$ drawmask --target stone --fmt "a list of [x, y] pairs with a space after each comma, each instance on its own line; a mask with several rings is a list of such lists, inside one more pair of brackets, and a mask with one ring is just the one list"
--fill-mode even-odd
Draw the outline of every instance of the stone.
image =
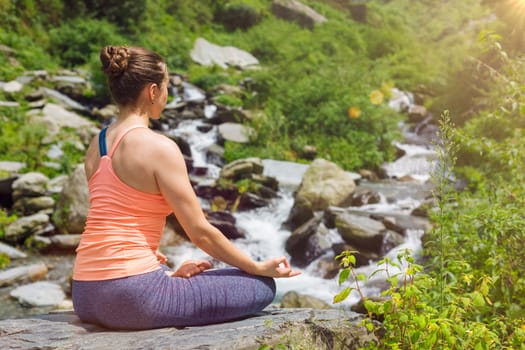
[[275, 16], [285, 20], [295, 22], [301, 26], [313, 30], [316, 24], [324, 23], [328, 20], [308, 6], [296, 0], [274, 0], [271, 7], [272, 12]]
[[27, 113], [30, 116], [33, 123], [44, 123], [49, 135], [45, 140], [50, 143], [55, 135], [56, 135], [64, 128], [72, 128], [76, 130], [80, 133], [82, 128], [86, 129], [90, 129], [94, 127], [94, 123], [78, 114], [68, 110], [63, 106], [48, 102], [42, 110], [32, 110]]
[[244, 69], [259, 65], [259, 61], [254, 56], [247, 52], [237, 48], [229, 46], [221, 46], [213, 44], [202, 38], [198, 38], [195, 43], [190, 53], [192, 60], [197, 63], [206, 66], [218, 65], [223, 68], [227, 68], [229, 66], [236, 67]]
[[301, 308], [324, 309], [332, 309], [331, 305], [317, 298], [307, 295], [298, 293], [294, 291], [290, 291], [283, 295], [281, 302], [281, 308]]
[[56, 306], [61, 304], [65, 299], [65, 294], [59, 285], [54, 283], [44, 281], [40, 281], [30, 284], [24, 285], [15, 289], [10, 292], [10, 296], [18, 300], [19, 303], [25, 306], [33, 307], [46, 306]]
[[46, 276], [48, 272], [48, 268], [43, 262], [39, 262], [34, 264], [21, 266], [5, 269], [0, 271], [0, 287], [8, 286], [13, 284], [30, 280], [31, 281], [35, 281], [41, 279]]
[[331, 349], [343, 349], [356, 350], [371, 342], [377, 342], [377, 338], [360, 325], [365, 316], [350, 311], [331, 309], [327, 310], [301, 309], [279, 309], [270, 307], [256, 315], [238, 321], [197, 327], [173, 328], [164, 328], [140, 331], [113, 331], [82, 322], [72, 311], [61, 311], [43, 315], [24, 318], [0, 320], [0, 349], [27, 349], [37, 346], [41, 349], [81, 349], [85, 350], [112, 349], [125, 349], [129, 350], [148, 349], [181, 350], [199, 349], [216, 350], [247, 350], [260, 348], [264, 345], [273, 346], [279, 344], [294, 347], [299, 344], [302, 349], [326, 350]]
[[250, 178], [251, 174], [263, 174], [263, 164], [261, 159], [251, 157], [253, 158], [246, 158], [237, 160], [230, 163], [226, 165], [221, 169], [220, 176], [221, 178], [228, 179], [235, 181], [246, 178]]
[[386, 229], [382, 222], [370, 218], [365, 216], [355, 215], [348, 213], [344, 213], [336, 217], [335, 224], [339, 233], [345, 242], [357, 247], [379, 253], [382, 249], [383, 238]]
[[12, 243], [18, 243], [22, 241], [26, 238], [44, 229], [50, 221], [49, 216], [45, 214], [41, 213], [37, 213], [32, 215], [22, 217], [8, 225], [5, 230], [5, 234], [4, 241]]
[[53, 217], [53, 220], [60, 233], [82, 233], [86, 221], [89, 204], [89, 196], [87, 182], [83, 164], [79, 164], [75, 169], [64, 186], [62, 191], [59, 196]]
[[11, 246], [4, 243], [0, 242], [0, 254], [5, 254], [11, 259], [23, 259], [27, 257], [27, 254]]
[[227, 122], [229, 123], [224, 123], [219, 125], [218, 129], [219, 143], [223, 145], [225, 141], [230, 141], [238, 143], [248, 143], [251, 136], [255, 134], [255, 130], [253, 128], [237, 123]]
[[49, 179], [48, 177], [41, 173], [35, 172], [32, 172], [21, 175], [12, 185], [13, 193], [13, 197], [15, 201], [22, 197], [37, 197], [42, 196], [46, 194], [47, 186]]
[[6, 93], [7, 93], [11, 94], [20, 92], [23, 88], [24, 85], [21, 83], [15, 80], [3, 84], [2, 90]]

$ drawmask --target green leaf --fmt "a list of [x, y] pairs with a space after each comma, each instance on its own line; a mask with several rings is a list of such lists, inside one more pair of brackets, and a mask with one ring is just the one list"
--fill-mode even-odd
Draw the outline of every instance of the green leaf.
[[353, 288], [348, 287], [344, 289], [336, 295], [334, 296], [333, 300], [333, 304], [335, 304], [344, 301], [349, 295]]
[[339, 285], [340, 285], [345, 282], [348, 278], [350, 273], [350, 269], [349, 268], [345, 268], [340, 272], [339, 279]]

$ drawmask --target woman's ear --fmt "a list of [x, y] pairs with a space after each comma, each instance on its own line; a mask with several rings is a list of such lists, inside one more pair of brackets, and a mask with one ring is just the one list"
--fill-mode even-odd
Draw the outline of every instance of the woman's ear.
[[156, 83], [152, 83], [148, 85], [148, 96], [151, 103], [153, 104], [158, 93], [158, 87]]

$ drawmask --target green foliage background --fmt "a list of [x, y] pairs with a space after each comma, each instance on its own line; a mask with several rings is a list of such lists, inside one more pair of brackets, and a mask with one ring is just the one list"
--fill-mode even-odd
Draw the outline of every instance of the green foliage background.
[[[350, 0], [303, 1], [329, 20], [310, 31], [271, 15], [271, 0], [75, 1], [0, 0], [0, 43], [14, 49], [12, 54], [0, 53], [0, 80], [9, 81], [29, 70], [44, 69], [53, 71], [63, 67], [89, 70], [94, 89], [91, 98], [101, 105], [110, 100], [99, 69], [98, 52], [104, 44], [122, 44], [149, 47], [166, 57], [170, 71], [185, 74], [191, 82], [209, 91], [220, 83], [235, 85], [251, 82], [244, 96], [219, 98], [229, 104], [258, 111], [262, 116], [251, 121], [258, 134], [246, 146], [226, 143], [226, 158], [230, 161], [248, 155], [305, 162], [302, 151], [306, 145], [316, 146], [319, 156], [331, 160], [348, 170], [372, 169], [393, 158], [392, 141], [400, 138], [398, 124], [406, 118], [386, 107], [387, 87], [393, 86], [410, 91], [436, 116], [450, 110], [450, 119], [443, 130], [454, 131], [447, 142], [457, 145], [456, 159], [448, 168], [467, 184], [463, 191], [450, 190], [448, 174], [439, 176], [438, 211], [430, 212], [435, 228], [426, 238], [424, 268], [407, 271], [409, 284], [397, 289], [400, 279], [392, 279], [393, 287], [388, 291], [391, 301], [383, 305], [368, 304], [369, 312], [384, 315], [384, 349], [524, 349], [525, 337], [525, 282], [521, 257], [525, 247], [525, 145], [525, 65], [523, 60], [525, 7], [520, 0], [466, 0], [456, 1], [368, 0], [366, 24], [351, 19]], [[45, 135], [25, 124], [23, 96], [3, 96], [0, 100], [18, 100], [23, 107], [17, 113], [0, 108], [0, 152], [2, 158], [27, 162], [30, 170], [38, 169], [46, 151], [39, 142]], [[189, 53], [198, 36], [220, 45], [232, 45], [251, 52], [260, 60], [261, 69], [250, 71], [198, 66], [190, 60]], [[369, 93], [379, 90], [385, 94], [385, 100], [375, 105]], [[81, 156], [70, 147], [67, 160], [77, 162]], [[358, 118], [349, 118], [348, 109], [356, 107], [361, 113]], [[13, 218], [2, 212], [3, 225]], [[67, 161], [61, 166], [67, 171]]]

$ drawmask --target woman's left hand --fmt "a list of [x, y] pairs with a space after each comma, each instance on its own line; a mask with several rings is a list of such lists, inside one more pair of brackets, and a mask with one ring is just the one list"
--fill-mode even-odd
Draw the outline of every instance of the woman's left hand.
[[198, 274], [208, 269], [212, 268], [213, 265], [209, 261], [205, 260], [188, 260], [183, 262], [179, 268], [169, 276], [178, 277], [189, 278]]

